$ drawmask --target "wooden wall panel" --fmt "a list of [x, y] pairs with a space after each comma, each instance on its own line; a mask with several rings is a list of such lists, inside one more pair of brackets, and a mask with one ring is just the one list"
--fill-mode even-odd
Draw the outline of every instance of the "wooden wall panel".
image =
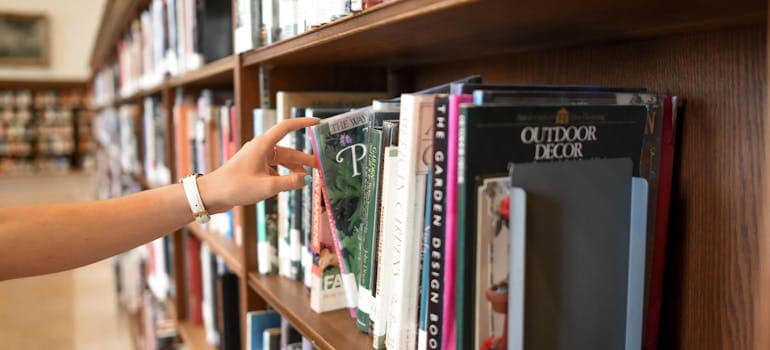
[[766, 28], [763, 24], [714, 32], [696, 33], [639, 41], [515, 54], [415, 68], [415, 84], [420, 88], [464, 75], [481, 73], [487, 82], [587, 84], [646, 88], [674, 93], [685, 98], [687, 102], [679, 143], [678, 176], [674, 180], [672, 223], [669, 238], [661, 336], [661, 349], [750, 349], [753, 345], [759, 271], [759, 219], [761, 200], [763, 163], [766, 151], [763, 132], [766, 94]]

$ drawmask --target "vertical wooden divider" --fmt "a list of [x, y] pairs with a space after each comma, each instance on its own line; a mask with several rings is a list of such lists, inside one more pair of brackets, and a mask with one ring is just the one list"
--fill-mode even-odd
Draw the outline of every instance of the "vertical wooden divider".
[[[761, 350], [770, 349], [770, 216], [768, 212], [770, 200], [770, 182], [767, 178], [770, 167], [770, 152], [767, 145], [770, 138], [770, 88], [765, 95], [764, 127], [762, 140], [765, 151], [764, 163], [759, 167], [762, 174], [763, 173], [759, 207], [760, 216], [758, 238], [758, 276], [756, 296], [757, 300], [755, 307], [755, 321], [753, 339], [753, 346], [755, 350]], [[770, 57], [765, 61], [765, 72], [761, 72], [770, 80]], [[767, 23], [766, 49], [770, 52], [770, 23]]]
[[[174, 261], [173, 263], [174, 285], [176, 290], [174, 303], [177, 321], [180, 322], [187, 320], [187, 296], [185, 278], [185, 256], [187, 253], [185, 247], [183, 229], [180, 229], [173, 232]], [[165, 113], [166, 121], [166, 159], [170, 171], [172, 184], [181, 176], [177, 172], [176, 166], [175, 135], [173, 112], [175, 96], [175, 92], [173, 88], [164, 85], [161, 91], [162, 112]]]
[[[241, 251], [243, 270], [239, 272], [240, 278], [240, 298], [242, 337], [242, 346], [245, 350], [248, 331], [246, 324], [246, 312], [253, 310], [261, 310], [266, 308], [266, 302], [248, 285], [248, 274], [257, 270], [256, 228], [256, 206], [253, 204], [242, 207], [242, 229], [243, 233]], [[249, 68], [243, 67], [240, 55], [236, 56], [234, 72], [234, 92], [236, 111], [239, 121], [239, 132], [241, 145], [250, 140], [254, 137], [253, 131], [254, 127], [252, 113], [253, 109], [259, 107], [259, 79], [257, 70], [253, 67]]]

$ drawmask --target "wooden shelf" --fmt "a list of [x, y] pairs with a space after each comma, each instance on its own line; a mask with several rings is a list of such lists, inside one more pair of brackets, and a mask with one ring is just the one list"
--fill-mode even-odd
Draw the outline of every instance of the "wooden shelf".
[[219, 85], [233, 81], [233, 71], [235, 67], [235, 56], [231, 55], [209, 63], [196, 70], [192, 71], [170, 78], [164, 83], [166, 87], [173, 88], [186, 85], [203, 86]]
[[113, 102], [95, 106], [90, 109], [99, 111], [108, 107], [134, 102], [140, 102], [139, 99], [158, 93], [165, 89], [171, 89], [182, 86], [208, 87], [213, 86], [225, 85], [233, 82], [233, 71], [235, 67], [235, 56], [231, 55], [209, 63], [196, 70], [191, 71], [172, 77], [167, 77], [162, 81], [150, 87], [138, 90], [129, 96], [116, 98]]
[[319, 349], [372, 349], [372, 338], [358, 330], [353, 319], [347, 309], [328, 312], [320, 314], [315, 312], [310, 308], [309, 295], [303, 283], [290, 280], [280, 276], [266, 276], [253, 272], [248, 274], [248, 284], [254, 290], [269, 304], [286, 319], [305, 337], [312, 342], [313, 346]]
[[556, 4], [533, 0], [398, 0], [379, 5], [361, 13], [347, 17], [294, 37], [242, 54], [245, 66], [267, 63], [273, 65], [298, 65], [343, 62], [356, 62], [370, 64], [410, 65], [558, 46], [571, 46], [587, 43], [649, 37], [740, 24], [761, 22], [766, 15], [767, 1], [737, 0], [724, 7], [722, 2], [689, 0], [676, 2], [624, 0], [611, 1], [593, 0], [576, 2], [560, 1]]
[[178, 324], [179, 334], [189, 350], [211, 350], [216, 349], [207, 343], [203, 326], [193, 324], [187, 321], [182, 321], [180, 320]]
[[224, 260], [229, 269], [234, 273], [241, 276], [243, 271], [242, 256], [240, 248], [227, 238], [219, 234], [209, 233], [196, 223], [190, 223], [187, 226], [191, 232], [203, 242], [206, 243], [215, 254]]

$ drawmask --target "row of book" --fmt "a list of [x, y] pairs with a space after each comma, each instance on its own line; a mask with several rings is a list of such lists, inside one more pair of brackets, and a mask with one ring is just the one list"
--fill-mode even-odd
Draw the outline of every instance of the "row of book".
[[54, 107], [58, 107], [67, 109], [76, 108], [82, 108], [85, 104], [85, 96], [80, 90], [74, 89], [55, 90], [51, 89], [47, 90], [34, 91], [26, 89], [13, 89], [9, 90], [0, 90], [0, 110], [6, 110], [16, 108], [24, 109], [31, 107], [37, 108]]
[[140, 111], [135, 105], [127, 104], [117, 108], [111, 107], [103, 109], [96, 114], [93, 121], [94, 138], [99, 147], [96, 154], [97, 186], [98, 197], [102, 199], [117, 197], [136, 192], [143, 188], [137, 176], [141, 171], [141, 165], [139, 161], [139, 150], [136, 135], [136, 129], [140, 116]]
[[[287, 137], [281, 145], [314, 152], [321, 166], [310, 190], [290, 192], [258, 205], [258, 271], [305, 281], [310, 293], [309, 302], [316, 312], [348, 307], [359, 329], [373, 335], [373, 348], [412, 349], [496, 349], [529, 347], [562, 348], [574, 343], [589, 348], [654, 348], [657, 340], [677, 122], [677, 97], [638, 89], [560, 86], [484, 85], [476, 76], [454, 83], [385, 100], [381, 94], [278, 92], [276, 111], [255, 110], [255, 136], [274, 123], [290, 117], [309, 116], [325, 118], [320, 125]], [[592, 322], [579, 321], [589, 313]]]
[[[232, 101], [233, 96], [231, 91], [214, 91], [207, 89], [202, 90], [197, 96], [185, 94], [181, 88], [177, 90], [175, 103], [173, 109], [173, 121], [175, 140], [174, 150], [176, 157], [176, 172], [180, 177], [195, 173], [205, 174], [212, 171], [222, 165], [236, 153], [240, 144], [240, 136], [235, 108]], [[212, 215], [209, 223], [202, 225], [204, 230], [210, 233], [223, 235], [237, 245], [242, 243], [242, 210], [239, 206], [227, 212]]]
[[93, 144], [91, 135], [74, 131], [81, 125], [80, 120], [88, 119], [89, 115], [82, 107], [82, 93], [75, 90], [47, 90], [34, 92], [22, 89], [23, 90], [0, 90], [0, 160], [2, 160], [2, 172], [24, 172], [58, 170], [65, 171], [72, 167], [76, 151], [90, 152]]
[[157, 85], [168, 75], [175, 76], [198, 68], [207, 63], [233, 54], [231, 1], [205, 0], [152, 0], [144, 11], [132, 23], [117, 46], [117, 62], [102, 68], [95, 76], [94, 100], [97, 105], [104, 105], [110, 103], [117, 97], [127, 97], [142, 89]]
[[237, 3], [234, 35], [235, 43], [235, 52], [240, 53], [296, 36], [317, 27], [367, 9], [387, 1], [388, 0], [239, 0]]

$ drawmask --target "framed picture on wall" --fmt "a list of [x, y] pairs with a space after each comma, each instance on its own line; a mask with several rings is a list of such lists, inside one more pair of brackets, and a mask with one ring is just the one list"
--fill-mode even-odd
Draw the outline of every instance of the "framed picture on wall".
[[47, 66], [49, 63], [49, 24], [47, 16], [43, 14], [35, 14], [13, 13], [0, 12], [0, 65], [12, 65]]

